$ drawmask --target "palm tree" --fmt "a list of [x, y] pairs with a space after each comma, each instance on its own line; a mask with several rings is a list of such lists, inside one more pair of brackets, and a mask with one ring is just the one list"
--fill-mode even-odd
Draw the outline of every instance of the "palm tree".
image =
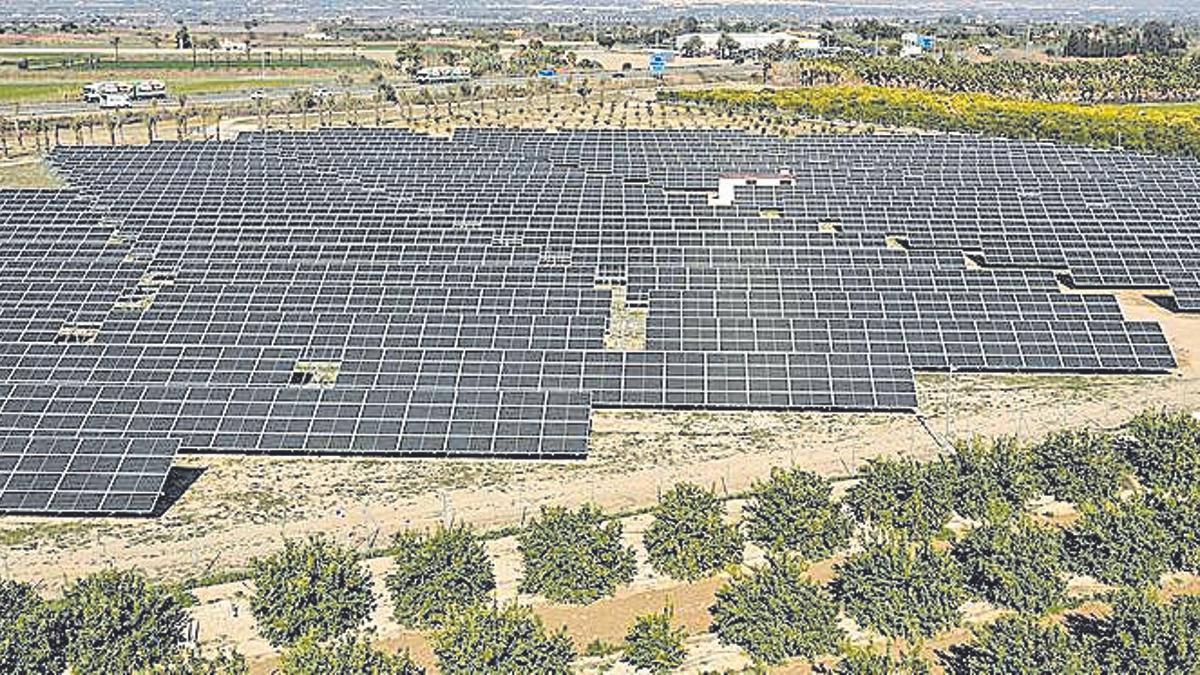
[[119, 46], [121, 41], [121, 37], [119, 35], [115, 35], [110, 39], [110, 43], [113, 47], [114, 51], [114, 61], [119, 63]]
[[116, 146], [116, 129], [117, 123], [114, 115], [110, 114], [106, 116], [105, 123], [109, 133], [110, 145]]
[[14, 116], [13, 123], [16, 135], [18, 146], [22, 149], [24, 148], [23, 127], [19, 118], [20, 112], [20, 103], [14, 105]]

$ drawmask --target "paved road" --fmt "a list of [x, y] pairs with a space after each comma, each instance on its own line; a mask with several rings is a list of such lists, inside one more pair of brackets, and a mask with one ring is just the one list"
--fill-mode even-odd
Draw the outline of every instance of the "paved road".
[[[74, 101], [68, 102], [28, 103], [6, 106], [0, 109], [5, 114], [22, 117], [63, 116], [99, 111], [99, 104]], [[261, 88], [266, 99], [272, 101], [285, 101], [297, 90], [321, 86], [339, 96], [348, 92], [354, 96], [371, 96], [377, 90], [373, 87], [339, 87], [330, 83], [314, 83], [310, 86]], [[244, 89], [219, 93], [188, 95], [188, 101], [194, 104], [213, 105], [247, 102], [249, 92], [258, 89], [251, 84]], [[716, 75], [753, 75], [759, 72], [755, 66], [718, 65], [683, 66], [668, 70], [668, 78], [672, 72], [707, 72]], [[652, 79], [648, 73], [640, 71], [631, 73], [604, 72], [594, 73], [577, 73], [573, 75], [576, 82], [585, 78], [591, 80], [611, 80], [619, 76], [630, 82], [647, 83]], [[521, 86], [538, 77], [518, 75], [514, 76], [489, 76], [472, 80], [471, 84], [484, 87], [506, 86]], [[392, 82], [398, 91], [413, 91], [423, 87], [413, 82]], [[443, 90], [459, 87], [458, 83], [424, 85], [428, 90]], [[172, 96], [158, 103], [161, 108], [170, 108], [178, 105], [178, 100]], [[134, 108], [150, 108], [150, 102], [137, 102]], [[555, 79], [560, 83], [565, 83], [567, 77], [561, 76]]]

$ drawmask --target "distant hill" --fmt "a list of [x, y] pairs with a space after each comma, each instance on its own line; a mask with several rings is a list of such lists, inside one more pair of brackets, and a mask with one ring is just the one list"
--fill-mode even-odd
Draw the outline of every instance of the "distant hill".
[[363, 21], [382, 20], [489, 22], [498, 21], [586, 21], [600, 24], [690, 15], [702, 18], [787, 18], [798, 21], [851, 16], [890, 16], [918, 18], [954, 15], [1008, 19], [1071, 20], [1093, 21], [1155, 17], [1189, 19], [1195, 14], [1194, 0], [1107, 0], [1101, 4], [1080, 0], [860, 0], [817, 1], [705, 0], [523, 0], [499, 3], [480, 0], [411, 0], [400, 4], [375, 0], [295, 0], [286, 3], [262, 0], [6, 0], [7, 20], [47, 19], [76, 21], [96, 18], [165, 23], [176, 21], [239, 22], [250, 19], [270, 22], [327, 20], [342, 17]]

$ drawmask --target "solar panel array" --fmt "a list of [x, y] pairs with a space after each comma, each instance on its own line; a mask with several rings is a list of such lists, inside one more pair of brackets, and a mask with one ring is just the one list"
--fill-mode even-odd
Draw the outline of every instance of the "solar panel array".
[[[783, 141], [731, 131], [537, 131], [469, 128], [442, 139], [399, 130], [330, 129], [309, 133], [250, 133], [231, 141], [56, 149], [51, 161], [71, 190], [0, 192], [0, 439], [0, 512], [149, 513], [176, 452], [355, 453], [432, 457], [576, 458], [586, 456], [591, 413], [596, 407], [899, 411], [916, 409], [913, 370], [1159, 373], [1175, 363], [1157, 324], [1126, 321], [1111, 295], [1074, 293], [1062, 286], [1171, 288], [1181, 310], [1200, 306], [1197, 163], [1187, 161], [979, 138], [822, 137]], [[621, 301], [644, 314], [644, 341], [612, 342]]]

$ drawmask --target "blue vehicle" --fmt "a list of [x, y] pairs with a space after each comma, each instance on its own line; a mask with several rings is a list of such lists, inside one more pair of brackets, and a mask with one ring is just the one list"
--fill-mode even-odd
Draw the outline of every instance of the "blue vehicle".
[[556, 69], [552, 68], [542, 68], [537, 73], [538, 77], [549, 78], [556, 77], [557, 73]]

